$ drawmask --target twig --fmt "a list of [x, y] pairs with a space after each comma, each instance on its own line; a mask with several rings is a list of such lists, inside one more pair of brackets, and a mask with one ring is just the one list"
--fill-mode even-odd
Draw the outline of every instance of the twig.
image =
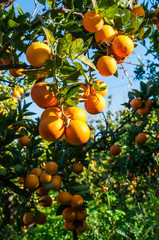
[[4, 9], [12, 4], [15, 0], [0, 0], [0, 4], [2, 4], [2, 9]]
[[38, 7], [37, 1], [35, 0], [34, 1], [35, 7], [33, 12], [30, 18], [30, 21], [32, 19]]
[[131, 87], [132, 92], [133, 90], [132, 83], [126, 70], [120, 61], [120, 64], [124, 72], [128, 79], [129, 83]]

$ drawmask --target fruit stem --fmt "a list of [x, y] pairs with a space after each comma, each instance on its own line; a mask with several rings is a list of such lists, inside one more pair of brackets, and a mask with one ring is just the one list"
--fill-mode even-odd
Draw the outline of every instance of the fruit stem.
[[73, 240], [78, 240], [77, 232], [74, 228], [73, 233]]

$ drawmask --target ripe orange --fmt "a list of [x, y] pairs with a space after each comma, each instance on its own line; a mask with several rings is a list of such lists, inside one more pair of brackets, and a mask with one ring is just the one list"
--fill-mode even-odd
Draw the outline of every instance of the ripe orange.
[[41, 108], [44, 108], [45, 109], [49, 107], [53, 107], [57, 105], [57, 100], [54, 93], [51, 91], [47, 90], [47, 84], [49, 83], [45, 82], [39, 82], [37, 83], [33, 86], [33, 87], [31, 91], [31, 97], [34, 102]]
[[85, 210], [81, 209], [76, 209], [76, 220], [79, 221], [84, 221], [85, 220], [87, 216], [87, 212]]
[[53, 176], [51, 180], [50, 184], [53, 183], [51, 184], [56, 184], [52, 187], [50, 188], [55, 191], [59, 191], [61, 187], [61, 181], [58, 177], [54, 176]]
[[71, 119], [70, 124], [68, 127], [67, 126], [65, 131], [66, 141], [73, 145], [79, 145], [85, 143], [89, 140], [90, 136], [90, 130], [88, 126], [84, 121], [78, 120], [72, 120]]
[[35, 219], [35, 223], [38, 224], [44, 224], [46, 221], [46, 215], [43, 213], [41, 212], [37, 214]]
[[48, 195], [48, 194], [50, 190], [51, 189], [45, 189], [43, 186], [37, 189], [37, 193], [42, 196]]
[[116, 156], [120, 154], [121, 153], [121, 149], [119, 145], [114, 145], [110, 147], [110, 151], [111, 155]]
[[42, 173], [40, 177], [40, 182], [44, 184], [49, 183], [50, 183], [51, 179], [51, 175], [47, 173]]
[[150, 103], [151, 102], [147, 101], [146, 100], [145, 105], [143, 108], [138, 109], [138, 111], [139, 115], [144, 116], [148, 115], [150, 113], [150, 109], [149, 105], [150, 107]]
[[57, 201], [62, 204], [65, 205], [70, 205], [71, 203], [72, 195], [68, 192], [62, 191], [64, 192], [60, 192], [57, 197]]
[[140, 133], [136, 136], [135, 141], [138, 145], [140, 145], [144, 144], [147, 140], [148, 139], [146, 135], [144, 133]]
[[75, 228], [77, 232], [80, 232], [81, 233], [86, 231], [88, 226], [87, 225], [87, 224], [84, 220], [82, 223], [83, 225], [82, 226], [78, 226]]
[[48, 141], [56, 141], [60, 138], [61, 138], [64, 133], [65, 129], [64, 122], [62, 119], [55, 116], [50, 116], [45, 118], [40, 121], [39, 129], [39, 133], [43, 139], [47, 140]]
[[104, 20], [101, 14], [99, 13], [97, 13], [93, 10], [91, 10], [89, 11], [84, 14], [83, 23], [84, 28], [89, 32], [95, 32], [99, 31], [102, 27], [104, 23]]
[[23, 135], [25, 136], [19, 138], [18, 140], [18, 144], [22, 147], [24, 146], [28, 146], [30, 141], [29, 137], [27, 135]]
[[21, 87], [19, 87], [18, 90], [21, 95], [24, 94], [24, 89]]
[[149, 98], [146, 102], [146, 105], [150, 108], [151, 108], [152, 102], [151, 98], [150, 100]]
[[72, 167], [73, 167], [73, 169], [74, 173], [79, 174], [82, 172], [83, 172], [83, 164], [82, 164], [78, 162], [74, 163]]
[[75, 228], [75, 226], [74, 221], [69, 221], [65, 220], [64, 225], [65, 229], [69, 231], [73, 231]]
[[58, 170], [58, 166], [56, 162], [51, 161], [49, 162], [45, 165], [45, 172], [52, 175], [53, 174], [55, 174]]
[[0, 65], [2, 62], [2, 65], [6, 65], [11, 64], [11, 62], [10, 57], [11, 59], [10, 51], [8, 50], [7, 49], [5, 54], [8, 55], [3, 59], [2, 57], [0, 60]]
[[131, 102], [130, 104], [133, 109], [136, 110], [142, 107], [143, 103], [141, 99], [137, 98], [134, 98]]
[[86, 113], [82, 108], [78, 107], [71, 107], [67, 109], [65, 113], [66, 116], [70, 116], [69, 118], [72, 120], [80, 120], [85, 122], [86, 124], [87, 120], [87, 115]]
[[101, 56], [97, 62], [97, 69], [101, 75], [107, 77], [113, 75], [117, 70], [117, 63], [115, 59], [113, 57], [109, 56], [102, 56], [102, 58]]
[[114, 41], [113, 39], [112, 49], [115, 55], [121, 58], [123, 57], [127, 57], [128, 56], [133, 52], [134, 46], [133, 42], [128, 36], [124, 35], [120, 35], [116, 37], [115, 37]]
[[106, 106], [106, 102], [103, 96], [97, 93], [93, 93], [95, 94], [90, 94], [87, 98], [87, 100], [86, 100], [84, 105], [87, 112], [91, 114], [96, 114], [100, 113], [104, 111]]
[[76, 219], [76, 212], [73, 208], [69, 207], [65, 208], [62, 212], [63, 219], [70, 221], [72, 221]]
[[25, 187], [32, 190], [37, 188], [39, 185], [39, 180], [37, 176], [33, 174], [29, 174], [31, 175], [27, 175], [27, 176], [24, 183]]
[[97, 93], [102, 95], [103, 97], [107, 94], [108, 90], [108, 88], [105, 82], [100, 80], [97, 80], [93, 82], [97, 85], [98, 85], [99, 88], [105, 88], [105, 89], [100, 91], [96, 90], [96, 88], [95, 87], [91, 87], [90, 89], [91, 95], [93, 93]]
[[47, 207], [51, 206], [52, 204], [52, 198], [48, 196], [44, 196], [40, 197], [40, 206]]
[[74, 208], [79, 208], [83, 203], [83, 199], [80, 195], [76, 194], [72, 196], [71, 202], [71, 206]]
[[9, 72], [11, 76], [16, 77], [22, 76], [23, 74], [24, 69], [17, 69], [13, 68], [15, 69], [9, 69]]
[[[80, 87], [80, 89], [82, 89], [84, 93], [83, 92], [82, 98], [85, 99], [90, 95], [90, 87], [88, 85], [84, 84], [83, 83]], [[80, 102], [86, 101], [84, 100], [80, 100]]]
[[51, 59], [51, 51], [48, 45], [44, 43], [39, 42], [35, 42], [33, 43], [27, 48], [26, 53], [26, 57], [29, 63], [33, 66], [37, 67], [41, 67], [46, 63], [44, 62], [48, 59]]
[[130, 8], [130, 12], [134, 14], [134, 15], [131, 15], [131, 17], [135, 17], [134, 16], [135, 14], [138, 18], [138, 16], [143, 16], [144, 19], [145, 17], [145, 12], [144, 8], [140, 5], [135, 5], [131, 10]]
[[56, 116], [60, 118], [62, 118], [62, 113], [60, 109], [61, 108], [55, 107], [50, 107], [46, 109], [45, 109], [42, 114], [40, 120], [44, 119], [45, 117]]
[[15, 90], [14, 90], [12, 94], [13, 97], [15, 98], [19, 98], [20, 94], [19, 91]]
[[28, 212], [24, 214], [23, 217], [23, 223], [27, 225], [29, 225], [33, 223], [35, 219], [34, 215], [30, 212]]
[[43, 171], [39, 168], [35, 168], [31, 171], [32, 172], [30, 173], [35, 175], [39, 178], [41, 176], [42, 172]]
[[112, 26], [108, 25], [103, 25], [103, 26], [100, 30], [95, 33], [95, 38], [96, 42], [111, 42], [116, 36], [116, 31]]

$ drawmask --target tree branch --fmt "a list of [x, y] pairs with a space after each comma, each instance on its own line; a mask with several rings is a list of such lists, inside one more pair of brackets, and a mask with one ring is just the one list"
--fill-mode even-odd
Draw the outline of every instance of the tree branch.
[[0, 0], [0, 4], [2, 5], [2, 9], [3, 9], [11, 5], [15, 0]]

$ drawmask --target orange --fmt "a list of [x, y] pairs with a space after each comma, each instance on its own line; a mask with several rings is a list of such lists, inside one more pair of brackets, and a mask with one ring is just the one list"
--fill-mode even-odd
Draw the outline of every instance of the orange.
[[103, 25], [103, 26], [100, 30], [95, 33], [95, 38], [96, 42], [111, 42], [116, 36], [116, 30], [114, 28], [109, 25]]
[[51, 59], [51, 51], [48, 45], [44, 43], [39, 42], [35, 42], [33, 43], [27, 48], [26, 53], [26, 57], [28, 61], [32, 66], [37, 67], [41, 67], [46, 63], [44, 62], [48, 59]]
[[80, 195], [76, 194], [72, 196], [71, 202], [71, 206], [74, 208], [79, 208], [83, 203], [83, 199]]
[[84, 220], [82, 223], [83, 225], [82, 226], [78, 226], [75, 228], [77, 232], [80, 232], [81, 233], [86, 231], [88, 226], [87, 225], [87, 224]]
[[63, 219], [70, 221], [72, 221], [76, 219], [76, 211], [70, 207], [66, 207], [68, 208], [65, 208], [62, 212]]
[[35, 175], [39, 178], [41, 176], [42, 172], [43, 171], [39, 168], [35, 168], [31, 171], [32, 172], [30, 173]]
[[71, 119], [70, 124], [68, 127], [67, 126], [65, 131], [66, 141], [73, 145], [79, 145], [85, 143], [89, 140], [90, 136], [90, 130], [88, 126], [84, 121], [78, 120], [72, 120]]
[[[84, 93], [83, 92], [82, 98], [85, 99], [90, 95], [90, 87], [88, 85], [84, 84], [83, 83], [80, 87], [80, 89], [82, 89]], [[80, 102], [86, 101], [84, 100], [80, 100]]]
[[130, 12], [134, 14], [134, 15], [131, 15], [131, 17], [135, 17], [134, 16], [135, 14], [138, 18], [138, 16], [143, 16], [144, 19], [145, 17], [145, 12], [144, 8], [140, 5], [135, 5], [131, 10], [130, 8]]
[[25, 180], [25, 184], [24, 182], [26, 188], [31, 189], [31, 190], [36, 189], [39, 185], [39, 180], [37, 176], [33, 174], [30, 174], [29, 176], [28, 174]]
[[147, 140], [148, 139], [146, 135], [143, 133], [139, 133], [135, 138], [135, 142], [139, 145], [140, 145], [144, 144]]
[[12, 94], [13, 97], [15, 98], [19, 98], [20, 94], [19, 91], [15, 90], [14, 90]]
[[40, 197], [40, 206], [47, 207], [51, 206], [52, 204], [52, 198], [48, 196], [44, 196]]
[[79, 221], [84, 221], [85, 220], [87, 216], [87, 212], [85, 210], [81, 209], [76, 209], [76, 220]]
[[110, 147], [110, 151], [111, 155], [116, 156], [120, 154], [121, 153], [121, 149], [119, 145], [114, 145]]
[[43, 139], [47, 140], [48, 141], [57, 141], [63, 135], [65, 130], [64, 121], [62, 119], [55, 116], [50, 116], [45, 118], [40, 121], [39, 129], [39, 133]]
[[84, 14], [83, 23], [83, 27], [89, 32], [95, 32], [99, 31], [102, 27], [104, 23], [104, 20], [101, 14], [99, 13], [97, 13], [93, 10], [91, 10], [89, 11]]
[[113, 57], [109, 56], [102, 56], [102, 58], [101, 56], [97, 62], [97, 69], [101, 75], [107, 77], [113, 75], [117, 70], [117, 63], [115, 59]]
[[52, 177], [50, 184], [56, 184], [52, 187], [50, 188], [55, 191], [59, 191], [61, 187], [61, 181], [58, 177], [54, 176], [55, 177]]
[[78, 107], [71, 107], [67, 109], [65, 113], [66, 117], [67, 116], [72, 120], [80, 120], [85, 122], [86, 124], [87, 120], [87, 115], [86, 113], [82, 108]]
[[60, 118], [62, 118], [62, 113], [60, 109], [61, 108], [55, 107], [50, 107], [45, 110], [43, 112], [41, 116], [40, 120], [44, 119], [45, 117], [56, 116]]
[[43, 213], [41, 212], [37, 214], [35, 219], [35, 223], [38, 224], [44, 224], [46, 221], [46, 215]]
[[33, 223], [35, 219], [34, 215], [30, 212], [28, 212], [24, 214], [23, 217], [23, 223], [27, 225], [29, 225]]
[[31, 97], [34, 102], [41, 108], [44, 108], [45, 109], [49, 107], [53, 107], [57, 105], [57, 100], [54, 93], [51, 91], [47, 90], [47, 84], [49, 83], [45, 82], [39, 82], [37, 83], [33, 86], [33, 87], [31, 91]]
[[40, 177], [40, 182], [44, 184], [49, 183], [50, 183], [51, 179], [51, 175], [47, 173], [42, 173]]
[[19, 87], [18, 90], [21, 95], [24, 94], [24, 89], [21, 87]]
[[23, 74], [24, 69], [19, 69], [13, 68], [15, 69], [9, 69], [9, 72], [11, 76], [16, 77], [22, 76]]
[[149, 98], [146, 102], [146, 105], [150, 108], [152, 104], [152, 100], [150, 99]]
[[96, 114], [100, 113], [104, 111], [106, 107], [106, 102], [103, 96], [97, 93], [93, 93], [95, 94], [90, 94], [87, 98], [87, 100], [86, 100], [84, 105], [87, 112], [91, 114]]
[[138, 109], [138, 111], [139, 115], [144, 116], [148, 115], [150, 112], [150, 106], [149, 108], [150, 104], [150, 101], [147, 102], [146, 100], [145, 105], [143, 108]]
[[50, 190], [51, 189], [45, 189], [43, 186], [37, 189], [37, 193], [42, 196], [47, 195], [48, 195], [48, 194]]
[[25, 136], [19, 138], [18, 140], [18, 144], [22, 147], [24, 146], [28, 146], [30, 141], [29, 137], [27, 135], [23, 135]]
[[44, 71], [40, 73], [33, 79], [37, 80], [39, 79], [43, 79], [47, 77], [48, 77], [49, 73], [49, 71]]
[[73, 169], [74, 173], [79, 174], [82, 172], [83, 172], [83, 164], [82, 164], [78, 162], [74, 163], [72, 167], [73, 167]]
[[73, 221], [67, 221], [67, 219], [64, 223], [64, 225], [65, 229], [69, 231], [73, 231], [75, 229], [75, 225]]
[[141, 99], [137, 98], [134, 98], [131, 102], [130, 104], [133, 109], [136, 110], [142, 107], [143, 103]]
[[6, 54], [5, 52], [6, 58], [5, 59], [1, 58], [0, 61], [0, 65], [2, 62], [2, 65], [6, 65], [11, 64], [10, 56], [11, 58], [10, 53], [10, 51], [8, 50], [6, 50]]
[[115, 37], [114, 41], [113, 39], [112, 49], [114, 53], [117, 57], [121, 57], [120, 58], [129, 56], [133, 51], [134, 47], [133, 41], [127, 36], [125, 35], [120, 35], [116, 37]]
[[56, 162], [51, 161], [49, 162], [45, 165], [45, 172], [52, 175], [53, 174], [55, 174], [58, 170], [58, 166]]
[[62, 204], [65, 205], [70, 205], [71, 203], [72, 195], [68, 192], [62, 191], [64, 192], [60, 192], [57, 197], [57, 201]]
[[100, 88], [105, 88], [105, 89], [100, 91], [96, 90], [96, 88], [95, 87], [91, 87], [90, 89], [91, 95], [93, 93], [97, 93], [102, 95], [103, 97], [107, 94], [108, 90], [108, 88], [105, 82], [100, 80], [97, 80], [93, 82]]

